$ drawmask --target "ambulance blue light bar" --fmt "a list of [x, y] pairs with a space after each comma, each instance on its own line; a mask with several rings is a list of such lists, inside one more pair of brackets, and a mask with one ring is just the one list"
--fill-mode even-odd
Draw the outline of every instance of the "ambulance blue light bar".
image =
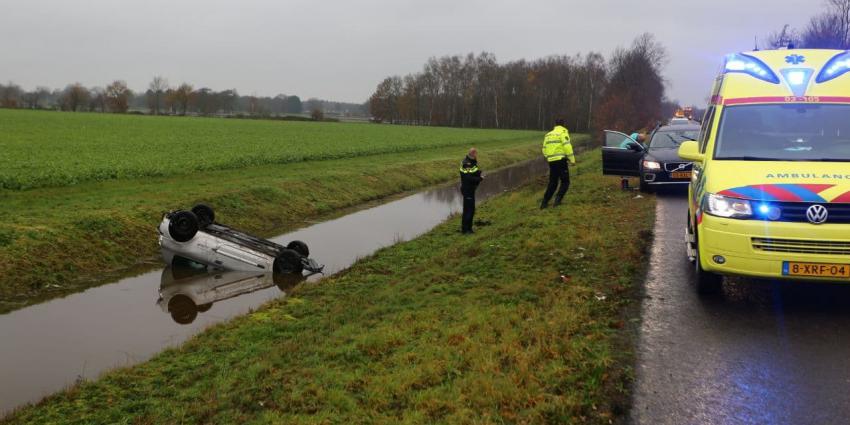
[[724, 66], [724, 73], [742, 73], [750, 75], [761, 80], [775, 84], [779, 84], [781, 79], [762, 61], [755, 57], [743, 54], [731, 54], [726, 56], [726, 60]]
[[816, 83], [820, 84], [836, 78], [850, 71], [850, 51], [846, 51], [835, 56], [828, 61], [816, 78]]

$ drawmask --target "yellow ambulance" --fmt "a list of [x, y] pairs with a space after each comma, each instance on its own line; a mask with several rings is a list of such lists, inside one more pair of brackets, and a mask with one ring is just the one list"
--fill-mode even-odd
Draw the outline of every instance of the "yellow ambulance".
[[693, 261], [697, 288], [701, 293], [720, 290], [723, 275], [802, 280], [840, 281], [850, 283], [850, 51], [791, 49], [748, 52], [728, 55], [715, 82], [698, 140], [681, 143], [678, 151], [680, 158], [694, 162], [690, 191], [686, 243], [688, 256]]

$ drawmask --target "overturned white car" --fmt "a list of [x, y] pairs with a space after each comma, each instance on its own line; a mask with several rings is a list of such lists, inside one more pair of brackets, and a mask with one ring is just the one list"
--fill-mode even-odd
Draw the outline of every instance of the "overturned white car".
[[299, 274], [306, 270], [313, 273], [321, 272], [324, 267], [309, 258], [309, 247], [302, 241], [293, 241], [284, 246], [241, 232], [224, 225], [216, 223], [213, 209], [206, 205], [200, 204], [193, 207], [191, 211], [179, 210], [164, 214], [163, 218], [159, 226], [159, 241], [164, 261], [168, 264], [172, 264], [175, 257], [180, 257], [219, 269], [237, 271], [257, 271], [288, 274]]

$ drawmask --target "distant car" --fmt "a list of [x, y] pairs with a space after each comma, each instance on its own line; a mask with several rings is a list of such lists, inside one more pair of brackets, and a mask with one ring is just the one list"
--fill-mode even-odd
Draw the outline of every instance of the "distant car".
[[164, 261], [170, 265], [176, 256], [216, 268], [235, 271], [268, 272], [290, 274], [300, 274], [305, 270], [312, 272], [321, 272], [324, 267], [309, 258], [309, 247], [302, 241], [292, 241], [285, 247], [267, 240], [241, 232], [224, 225], [216, 223], [213, 209], [206, 205], [198, 204], [191, 211], [181, 210], [165, 213], [159, 227], [159, 241]]
[[680, 117], [674, 117], [676, 118], [672, 118], [669, 122], [669, 125], [688, 125], [692, 123], [688, 118]]
[[665, 185], [685, 185], [690, 184], [693, 164], [680, 158], [677, 149], [682, 142], [698, 139], [700, 127], [696, 125], [662, 126], [653, 131], [649, 137], [649, 144], [645, 146], [633, 140], [624, 133], [609, 130], [605, 131], [605, 145], [603, 149], [603, 174], [607, 175], [628, 176], [635, 176], [640, 177], [640, 189], [645, 192], [651, 192], [655, 187]]
[[233, 271], [208, 272], [203, 265], [187, 261], [175, 261], [175, 264], [163, 269], [157, 304], [164, 312], [169, 313], [174, 321], [179, 324], [188, 324], [193, 322], [200, 313], [206, 312], [217, 302], [276, 286], [282, 291], [287, 291], [305, 279], [304, 275], [290, 274], [286, 275], [269, 273]]

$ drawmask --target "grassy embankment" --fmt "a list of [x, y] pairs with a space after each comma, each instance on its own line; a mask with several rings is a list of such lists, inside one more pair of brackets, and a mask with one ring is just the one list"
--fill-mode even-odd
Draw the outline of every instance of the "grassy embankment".
[[482, 165], [489, 170], [539, 155], [539, 132], [408, 127], [383, 125], [283, 122], [193, 118], [151, 117], [0, 110], [0, 183], [6, 189], [0, 188], [0, 313], [45, 299], [72, 292], [107, 281], [133, 268], [142, 269], [158, 262], [154, 227], [165, 210], [189, 207], [200, 200], [213, 204], [224, 222], [266, 236], [301, 226], [304, 222], [354, 205], [452, 179], [468, 145], [480, 147]]
[[494, 222], [471, 236], [458, 235], [456, 218], [420, 238], [382, 250], [339, 276], [296, 288], [289, 298], [271, 302], [253, 313], [209, 329], [177, 349], [169, 349], [144, 364], [111, 372], [95, 382], [83, 383], [5, 418], [8, 423], [597, 423], [618, 419], [627, 408], [632, 356], [628, 322], [638, 304], [636, 287], [643, 274], [654, 211], [652, 197], [634, 199], [634, 194], [620, 191], [616, 181], [599, 176], [599, 150], [580, 157], [582, 171], [562, 208], [538, 210], [543, 181], [485, 202], [478, 215]]

